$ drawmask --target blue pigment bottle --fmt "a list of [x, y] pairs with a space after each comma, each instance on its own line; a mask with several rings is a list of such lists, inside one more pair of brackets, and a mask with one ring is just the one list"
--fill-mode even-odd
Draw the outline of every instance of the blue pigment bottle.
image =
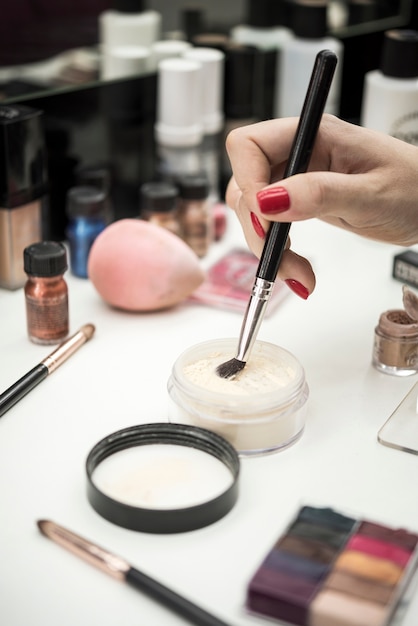
[[70, 253], [70, 268], [72, 273], [76, 276], [82, 278], [87, 278], [87, 263], [90, 250], [93, 243], [97, 236], [102, 232], [106, 225], [106, 196], [105, 192], [97, 188], [88, 186], [77, 186], [70, 189], [67, 194], [67, 204], [66, 208], [69, 221], [66, 232]]

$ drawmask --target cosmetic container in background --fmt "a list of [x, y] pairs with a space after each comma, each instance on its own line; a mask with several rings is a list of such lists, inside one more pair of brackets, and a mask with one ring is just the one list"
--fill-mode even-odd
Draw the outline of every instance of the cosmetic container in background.
[[274, 109], [274, 117], [299, 116], [303, 105], [307, 87], [317, 53], [324, 49], [328, 49], [334, 52], [339, 59], [325, 108], [326, 113], [338, 115], [340, 108], [341, 79], [343, 62], [343, 44], [335, 38], [327, 35], [328, 21], [327, 13], [328, 3], [323, 0], [296, 0], [290, 4], [289, 26], [294, 36], [283, 44], [279, 57]]
[[[251, 360], [257, 364], [251, 369], [250, 361], [238, 377], [248, 376], [247, 383], [222, 379], [215, 372], [217, 365], [229, 359], [236, 349], [236, 339], [218, 339], [197, 344], [185, 350], [174, 363], [168, 383], [169, 402], [169, 421], [197, 426], [216, 432], [230, 442], [241, 455], [247, 456], [264, 454], [284, 449], [296, 441], [302, 434], [305, 424], [307, 403], [309, 392], [303, 368], [295, 356], [274, 344], [258, 341], [254, 344]], [[269, 369], [268, 384], [266, 377], [260, 371], [260, 367]]]
[[192, 42], [194, 38], [205, 31], [206, 17], [206, 11], [202, 6], [190, 4], [189, 6], [183, 6], [180, 11], [180, 24], [183, 35], [187, 41]]
[[67, 194], [66, 210], [68, 218], [68, 223], [66, 232], [70, 253], [70, 266], [72, 274], [81, 278], [88, 278], [87, 267], [88, 257], [92, 245], [97, 236], [103, 231], [106, 226], [106, 197], [105, 192], [95, 187], [87, 186], [75, 186], [70, 189]]
[[186, 51], [192, 47], [192, 45], [189, 41], [178, 39], [162, 39], [164, 40], [159, 40], [153, 43], [150, 48], [150, 70], [156, 72], [157, 72], [159, 63], [165, 59], [179, 57], [183, 56]]
[[23, 287], [26, 281], [23, 263], [23, 251], [26, 246], [42, 239], [46, 230], [48, 177], [47, 170], [47, 159], [41, 110], [17, 104], [0, 107], [0, 287], [11, 290]]
[[197, 173], [202, 170], [201, 153], [200, 147], [202, 143], [204, 131], [201, 107], [201, 64], [194, 60], [183, 58], [168, 58], [159, 63], [157, 76], [156, 119], [154, 130], [157, 158], [157, 169], [159, 177], [172, 181], [179, 175]]
[[209, 181], [209, 198], [212, 203], [218, 202], [220, 198], [220, 175], [219, 158], [222, 148], [221, 142], [223, 137], [224, 115], [223, 104], [225, 55], [222, 51], [208, 47], [192, 47], [184, 52], [183, 57], [201, 63], [201, 86], [200, 90], [202, 123], [203, 127], [203, 136], [201, 147], [202, 168], [207, 174]]
[[255, 78], [257, 49], [252, 46], [231, 42], [225, 49], [224, 99], [224, 106], [225, 120], [221, 156], [221, 188], [223, 194], [232, 172], [228, 156], [225, 147], [225, 141], [229, 132], [235, 128], [259, 121], [255, 112]]
[[111, 80], [143, 75], [149, 71], [151, 54], [150, 49], [143, 46], [137, 46], [121, 45], [105, 48], [102, 56], [101, 71], [101, 80]]
[[99, 41], [101, 56], [101, 74], [103, 78], [110, 79], [122, 78], [130, 75], [146, 73], [150, 68], [150, 48], [153, 43], [161, 38], [162, 16], [158, 11], [144, 10], [144, 2], [118, 1], [113, 8], [106, 10], [99, 15]]
[[170, 231], [178, 236], [181, 236], [181, 231], [178, 213], [179, 190], [175, 185], [169, 182], [161, 181], [143, 183], [140, 189], [140, 217], [145, 220], [155, 224]]
[[393, 29], [385, 32], [379, 69], [368, 72], [365, 77], [360, 120], [361, 125], [396, 137], [414, 145], [418, 145], [418, 32], [414, 30]]
[[232, 42], [228, 34], [216, 32], [202, 32], [202, 33], [195, 35], [192, 40], [192, 44], [196, 47], [210, 47], [224, 52], [226, 47]]
[[106, 163], [96, 163], [98, 164], [85, 165], [81, 165], [77, 167], [75, 172], [76, 186], [87, 186], [94, 187], [102, 191], [105, 195], [105, 220], [107, 225], [114, 220], [114, 212], [112, 204], [111, 195], [112, 178], [110, 166]]
[[32, 244], [24, 249], [23, 253], [24, 263], [24, 269], [27, 275], [27, 280], [24, 288], [28, 336], [33, 343], [46, 345], [58, 343], [68, 335], [69, 323], [68, 287], [63, 275], [68, 268], [66, 247], [61, 243], [49, 241], [40, 241]]
[[179, 218], [182, 237], [199, 258], [204, 257], [207, 253], [211, 244], [214, 239], [214, 231], [213, 216], [209, 199], [209, 182], [205, 171], [198, 174], [184, 175], [179, 177], [177, 181], [179, 192]]
[[375, 0], [349, 0], [347, 7], [347, 24], [350, 25], [361, 24], [365, 22], [372, 21], [379, 18], [378, 2]]
[[230, 33], [232, 40], [241, 44], [253, 46], [257, 49], [254, 92], [255, 98], [254, 102], [256, 115], [259, 119], [268, 119], [273, 116], [275, 87], [275, 83], [277, 79], [277, 64], [281, 49], [284, 43], [293, 37], [293, 33], [285, 24], [287, 17], [287, 3], [282, 0], [247, 0], [246, 15], [245, 23], [234, 26]]

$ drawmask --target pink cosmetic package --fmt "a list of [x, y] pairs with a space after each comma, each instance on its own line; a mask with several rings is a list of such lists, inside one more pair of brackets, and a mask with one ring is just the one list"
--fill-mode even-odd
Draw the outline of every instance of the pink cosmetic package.
[[[259, 261], [250, 251], [237, 248], [225, 254], [208, 269], [204, 282], [192, 293], [190, 300], [204, 304], [242, 313], [244, 313], [248, 303]], [[277, 279], [266, 310], [266, 317], [271, 314], [288, 294], [289, 290], [283, 282]]]

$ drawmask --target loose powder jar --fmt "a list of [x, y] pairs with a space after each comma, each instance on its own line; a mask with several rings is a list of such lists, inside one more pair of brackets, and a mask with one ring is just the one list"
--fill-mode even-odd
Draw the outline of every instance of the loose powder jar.
[[380, 316], [378, 324], [375, 329], [375, 334], [372, 361], [374, 367], [384, 373], [399, 376], [415, 375], [418, 371], [418, 298], [412, 290], [404, 285], [403, 290], [403, 299], [404, 309], [394, 309], [383, 312]]
[[307, 401], [309, 393], [303, 368], [295, 356], [284, 349], [268, 342], [256, 341], [246, 366], [232, 379], [221, 378], [215, 371], [218, 365], [234, 357], [236, 348], [236, 339], [219, 339], [198, 344], [183, 352], [175, 362], [168, 383], [168, 390], [170, 398], [169, 421], [202, 427], [215, 432], [231, 443], [240, 455], [259, 455], [277, 451], [290, 445], [300, 437], [304, 429]]

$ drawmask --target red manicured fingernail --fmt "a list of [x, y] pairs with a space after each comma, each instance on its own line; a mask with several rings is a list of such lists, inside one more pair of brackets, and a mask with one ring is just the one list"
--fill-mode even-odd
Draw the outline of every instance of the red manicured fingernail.
[[250, 212], [250, 216], [253, 227], [256, 233], [260, 238], [264, 239], [265, 235], [265, 232], [257, 216], [252, 212]]
[[299, 282], [293, 279], [289, 279], [285, 280], [285, 282], [292, 291], [300, 297], [306, 300], [309, 296], [309, 292], [304, 285], [303, 285]]
[[287, 191], [282, 187], [274, 187], [262, 190], [257, 193], [257, 198], [261, 212], [267, 214], [274, 214], [286, 211], [290, 206], [290, 199]]

